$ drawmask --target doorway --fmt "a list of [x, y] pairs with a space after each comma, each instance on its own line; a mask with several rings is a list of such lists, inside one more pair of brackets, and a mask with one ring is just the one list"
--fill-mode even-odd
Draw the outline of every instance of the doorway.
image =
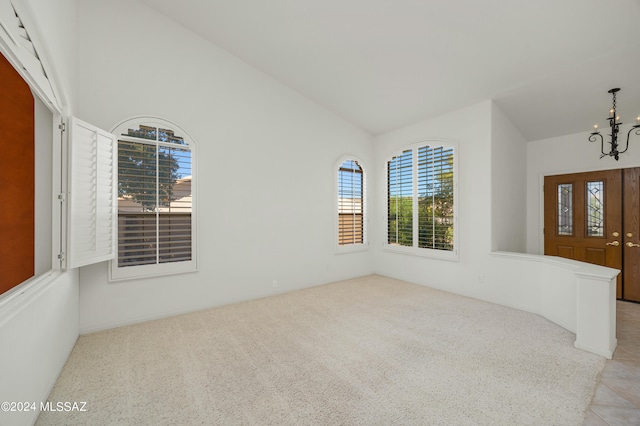
[[618, 276], [616, 298], [640, 303], [640, 167], [633, 168], [550, 176], [544, 178], [544, 254], [563, 257], [622, 270]]
[[544, 255], [553, 255], [622, 270], [617, 279], [617, 298], [640, 303], [640, 168], [628, 168], [612, 170], [548, 176], [544, 180]]

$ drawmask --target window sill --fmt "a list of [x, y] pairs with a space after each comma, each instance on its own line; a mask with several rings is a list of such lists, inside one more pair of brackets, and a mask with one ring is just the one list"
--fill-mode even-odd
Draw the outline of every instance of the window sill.
[[384, 244], [383, 247], [384, 251], [392, 252], [400, 254], [443, 260], [452, 261], [459, 261], [458, 250], [450, 251], [429, 249], [396, 245]]
[[353, 244], [342, 246], [338, 246], [337, 245], [335, 254], [342, 254], [368, 251], [369, 249], [369, 245], [370, 244], [366, 243], [364, 244]]
[[109, 282], [116, 282], [139, 279], [151, 278], [179, 274], [189, 273], [198, 271], [196, 261], [192, 261], [158, 264], [123, 267], [120, 268], [112, 261], [109, 266]]

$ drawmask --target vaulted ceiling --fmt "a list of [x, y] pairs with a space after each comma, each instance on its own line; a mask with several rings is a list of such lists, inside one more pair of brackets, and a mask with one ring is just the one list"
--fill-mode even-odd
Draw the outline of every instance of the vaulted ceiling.
[[640, 110], [640, 0], [263, 0], [140, 0], [145, 4], [372, 134], [379, 134], [488, 99], [493, 99], [528, 141], [590, 130], [596, 121], [604, 128], [611, 100], [607, 90], [619, 86], [618, 105], [623, 123], [634, 122]]

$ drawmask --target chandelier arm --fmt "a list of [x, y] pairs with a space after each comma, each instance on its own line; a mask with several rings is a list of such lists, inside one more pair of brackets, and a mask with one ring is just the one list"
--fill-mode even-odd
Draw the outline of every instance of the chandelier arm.
[[634, 130], [636, 135], [640, 135], [640, 126], [636, 125], [631, 128], [628, 133], [627, 136], [625, 148], [624, 150], [618, 152], [621, 154], [627, 151], [627, 150], [629, 146], [629, 141], [631, 133], [632, 133]]
[[596, 142], [597, 140], [596, 136], [598, 136], [600, 138], [601, 144], [601, 150], [602, 156], [601, 158], [607, 155], [609, 155], [604, 153], [604, 149], [603, 144], [604, 146], [604, 140], [601, 134], [599, 132], [597, 133], [591, 133], [591, 134], [588, 139], [591, 142]]

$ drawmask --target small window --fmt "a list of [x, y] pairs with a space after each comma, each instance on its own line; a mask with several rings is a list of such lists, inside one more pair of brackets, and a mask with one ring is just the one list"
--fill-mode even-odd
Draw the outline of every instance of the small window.
[[166, 121], [152, 118], [138, 118], [119, 125], [114, 132], [118, 138], [118, 205], [117, 260], [112, 262], [111, 279], [121, 279], [188, 272], [196, 270], [195, 251], [195, 187], [194, 166], [195, 146], [184, 130]]
[[586, 193], [587, 205], [586, 207], [587, 211], [587, 231], [585, 235], [593, 237], [604, 237], [604, 213], [605, 209], [604, 202], [605, 202], [604, 195], [604, 181], [591, 181], [587, 183], [587, 195]]
[[337, 172], [337, 243], [339, 251], [348, 251], [356, 249], [363, 249], [366, 243], [366, 222], [365, 173], [360, 161], [354, 158], [342, 158], [338, 163]]
[[567, 183], [565, 184], [559, 184], [557, 187], [558, 200], [557, 207], [558, 224], [557, 235], [573, 235], [573, 183]]
[[387, 161], [387, 230], [386, 249], [447, 259], [457, 259], [454, 228], [455, 222], [455, 198], [454, 147], [440, 142], [417, 144], [407, 148]]

